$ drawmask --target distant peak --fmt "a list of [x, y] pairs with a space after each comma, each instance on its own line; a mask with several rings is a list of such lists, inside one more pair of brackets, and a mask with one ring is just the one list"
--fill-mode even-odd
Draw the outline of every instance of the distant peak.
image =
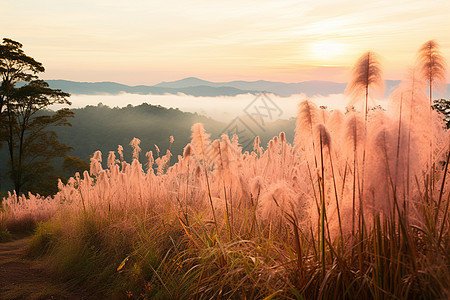
[[167, 81], [165, 81], [157, 84], [154, 86], [161, 87], [170, 87], [175, 88], [186, 87], [202, 85], [210, 83], [211, 82], [207, 81], [194, 77], [189, 77], [178, 80], [165, 82]]
[[174, 82], [208, 82], [208, 81], [195, 77], [189, 77], [185, 78]]

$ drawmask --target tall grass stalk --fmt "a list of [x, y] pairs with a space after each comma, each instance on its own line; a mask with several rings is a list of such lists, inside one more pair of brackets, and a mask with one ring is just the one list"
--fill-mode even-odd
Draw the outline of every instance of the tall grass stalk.
[[[59, 192], [52, 197], [10, 194], [1, 202], [0, 225], [2, 231], [36, 230], [28, 252], [38, 257], [58, 275], [78, 283], [85, 282], [93, 297], [152, 299], [356, 299], [438, 299], [450, 297], [450, 255], [449, 222], [450, 192], [448, 181], [450, 157], [450, 134], [441, 127], [434, 113], [432, 123], [428, 116], [429, 105], [424, 86], [417, 78], [404, 82], [386, 111], [368, 109], [379, 73], [370, 67], [371, 54], [361, 58], [366, 66], [358, 68], [352, 99], [364, 100], [363, 110], [343, 114], [330, 114], [322, 109], [319, 119], [317, 109], [311, 101], [300, 104], [294, 142], [290, 143], [284, 134], [274, 137], [265, 148], [261, 147], [259, 138], [255, 139], [254, 151], [243, 152], [237, 137], [225, 137], [212, 142], [201, 124], [192, 126], [192, 140], [177, 161], [171, 161], [171, 151], [153, 161], [153, 153], [147, 152], [148, 166], [145, 171], [139, 160], [139, 140], [133, 139], [133, 162], [123, 161], [123, 148], [118, 148], [119, 162], [111, 152], [104, 170], [100, 151], [94, 154], [91, 170], [59, 184]], [[434, 140], [431, 149], [435, 156], [432, 162], [428, 154], [430, 138]], [[442, 168], [433, 167], [440, 162], [446, 163]], [[373, 71], [374, 77], [366, 76]]]

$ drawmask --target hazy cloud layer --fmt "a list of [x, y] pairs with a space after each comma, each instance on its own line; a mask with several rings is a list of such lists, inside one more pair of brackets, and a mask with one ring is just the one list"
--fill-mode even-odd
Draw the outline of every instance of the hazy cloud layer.
[[[190, 112], [194, 112], [211, 117], [219, 121], [228, 122], [235, 118], [246, 114], [245, 109], [250, 106], [261, 106], [262, 104], [255, 100], [257, 96], [249, 94], [240, 95], [233, 97], [197, 97], [180, 94], [178, 95], [149, 95], [125, 94], [117, 95], [74, 95], [70, 98], [73, 104], [72, 107], [79, 108], [89, 105], [96, 105], [99, 103], [112, 107], [123, 107], [130, 104], [135, 106], [145, 102], [152, 105], [160, 105], [169, 108], [178, 108], [183, 111]], [[308, 99], [304, 94], [300, 94], [287, 97], [279, 97], [268, 93], [268, 98], [280, 108], [282, 114], [278, 114], [273, 118], [288, 119], [297, 115], [297, 105], [302, 101]], [[339, 109], [344, 111], [348, 103], [348, 99], [342, 94], [335, 94], [324, 97], [320, 96], [309, 98], [311, 100], [319, 106], [326, 106], [330, 109]], [[376, 103], [384, 105], [385, 101], [380, 101]], [[260, 108], [261, 113], [265, 113], [264, 108]], [[52, 109], [58, 108], [58, 106], [53, 106]]]

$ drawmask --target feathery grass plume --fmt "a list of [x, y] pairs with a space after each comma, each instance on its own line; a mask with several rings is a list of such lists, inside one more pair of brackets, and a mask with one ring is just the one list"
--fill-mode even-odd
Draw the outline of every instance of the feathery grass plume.
[[[426, 91], [426, 83], [419, 75], [417, 70], [414, 68], [408, 71], [405, 79], [403, 79], [400, 85], [390, 97], [390, 104], [388, 110], [389, 114], [394, 118], [400, 115], [400, 107], [399, 100], [401, 99], [403, 103], [401, 107], [403, 122], [408, 129], [406, 146], [408, 166], [406, 181], [407, 185], [407, 191], [410, 192], [410, 183], [416, 175], [421, 175], [422, 170], [421, 168], [426, 162], [425, 160], [428, 154], [428, 150], [418, 148], [417, 145], [424, 145], [428, 143], [429, 136], [432, 131], [429, 113], [429, 100]], [[412, 166], [421, 166], [416, 171]], [[410, 159], [414, 156], [414, 160]]]
[[446, 63], [439, 49], [439, 45], [435, 40], [430, 40], [423, 44], [418, 53], [418, 61], [419, 69], [423, 79], [428, 83], [429, 89], [429, 97], [430, 107], [432, 104], [432, 93], [434, 88], [440, 86], [445, 87], [446, 79]]
[[316, 135], [318, 140], [318, 144], [322, 146], [323, 148], [327, 148], [330, 149], [331, 145], [331, 137], [329, 132], [327, 128], [322, 124], [317, 124], [315, 127]]
[[149, 152], [146, 152], [148, 172], [147, 170], [148, 173], [153, 173], [153, 165], [154, 161], [153, 152], [151, 151], [147, 151]]
[[320, 161], [320, 171], [319, 186], [321, 202], [320, 215], [320, 245], [322, 257], [322, 271], [324, 278], [326, 269], [325, 265], [326, 263], [325, 246], [326, 243], [325, 238], [325, 228], [326, 212], [325, 197], [326, 199], [325, 190], [325, 176], [324, 153], [324, 149], [327, 148], [330, 154], [331, 138], [329, 132], [323, 124], [319, 124], [314, 127], [317, 132], [316, 136], [319, 138], [318, 144], [320, 149], [320, 155], [319, 153]]
[[190, 143], [188, 143], [185, 147], [183, 153], [183, 159], [189, 159], [189, 158], [191, 155], [192, 151], [192, 147]]
[[[335, 196], [336, 210], [338, 217], [338, 224], [341, 240], [343, 237], [342, 222], [341, 215], [341, 211], [339, 201], [339, 196], [337, 182], [337, 178], [336, 176], [333, 156], [332, 154], [337, 151], [335, 149], [332, 153], [331, 144], [331, 134], [325, 125], [320, 124], [315, 127], [320, 137], [320, 143], [323, 148], [328, 148], [328, 154], [330, 163], [331, 171], [331, 176], [333, 184], [334, 194]], [[342, 112], [339, 114], [334, 114], [334, 120], [330, 118], [331, 124], [337, 123], [336, 126], [338, 127], [342, 126], [343, 116]], [[340, 140], [340, 137], [337, 133], [334, 137]], [[335, 156], [336, 159], [341, 160], [345, 159]], [[323, 163], [323, 152], [321, 157], [322, 165]], [[323, 185], [321, 190], [325, 190]], [[343, 187], [345, 183], [343, 179]], [[322, 167], [324, 171], [324, 166], [322, 166]], [[322, 177], [326, 177], [323, 174]], [[327, 225], [329, 222], [327, 220]]]
[[108, 159], [107, 161], [107, 165], [108, 169], [112, 170], [114, 165], [116, 164], [116, 160], [115, 153], [114, 151], [109, 151]]
[[[377, 204], [383, 208], [384, 205], [384, 212], [388, 217], [388, 219], [395, 222], [397, 220], [406, 238], [407, 236], [405, 230], [405, 221], [410, 216], [405, 216], [402, 212], [404, 206], [400, 204], [401, 198], [397, 195], [398, 183], [394, 182], [395, 178], [393, 177], [396, 175], [394, 170], [395, 166], [396, 150], [396, 139], [395, 134], [391, 133], [391, 131], [396, 131], [394, 127], [386, 127], [384, 126], [379, 129], [379, 133], [374, 136], [374, 150], [378, 151], [379, 161], [378, 167], [382, 170], [378, 173], [385, 176], [381, 176], [379, 182], [385, 181], [381, 186], [381, 187], [387, 190], [391, 190], [392, 194], [387, 191], [383, 194], [382, 199], [378, 198]], [[380, 189], [379, 185], [377, 189]]]
[[258, 156], [258, 157], [262, 157], [263, 149], [260, 145], [261, 141], [260, 142], [260, 137], [258, 136], [256, 136], [254, 140], [253, 150], [255, 151]]
[[98, 178], [96, 184], [96, 185], [100, 185], [99, 186], [98, 190], [103, 194], [101, 197], [102, 201], [108, 201], [109, 203], [108, 195], [111, 190], [110, 191], [110, 187], [109, 178], [107, 172], [104, 170], [103, 170], [99, 173]]
[[204, 130], [203, 124], [199, 123], [195, 123], [197, 124], [192, 125], [191, 130], [192, 132], [191, 139], [192, 137], [191, 146], [193, 148], [193, 152], [196, 157], [204, 163], [206, 163], [204, 162], [210, 158], [206, 156], [209, 151], [209, 148], [211, 143], [209, 139], [210, 135], [206, 133], [205, 128]]
[[357, 172], [359, 172], [358, 146], [364, 142], [366, 133], [365, 124], [360, 115], [356, 113], [350, 113], [347, 115], [346, 126], [346, 138], [349, 143], [347, 150], [348, 155], [353, 155], [353, 177], [352, 200], [352, 236], [354, 236], [355, 230], [356, 201], [356, 195], [359, 194], [359, 186], [360, 182], [357, 176]]
[[275, 222], [275, 226], [276, 225], [281, 227], [282, 221], [283, 212], [293, 207], [297, 207], [294, 205], [299, 202], [299, 197], [297, 193], [290, 188], [286, 181], [281, 181], [276, 183], [265, 189], [263, 193], [260, 192], [261, 196], [260, 204], [258, 208], [260, 212], [263, 219], [270, 222]]
[[250, 189], [252, 196], [256, 199], [258, 199], [260, 194], [261, 194], [261, 190], [265, 189], [264, 188], [264, 179], [260, 176], [256, 176], [250, 180]]
[[330, 134], [333, 138], [333, 154], [336, 158], [335, 162], [338, 164], [342, 163], [342, 159], [338, 159], [337, 157], [339, 154], [344, 152], [343, 150], [346, 146], [344, 135], [345, 133], [344, 128], [345, 120], [345, 116], [342, 111], [338, 110], [332, 111], [328, 120], [326, 126]]
[[400, 113], [400, 99], [403, 103], [402, 108], [402, 114], [405, 120], [411, 120], [416, 117], [420, 113], [428, 117], [427, 111], [429, 103], [428, 102], [428, 97], [426, 94], [426, 82], [419, 75], [416, 68], [410, 68], [400, 84], [390, 96], [387, 111], [392, 117], [397, 117]]
[[239, 138], [237, 134], [235, 133], [234, 133], [231, 140], [231, 143], [233, 147], [238, 148], [239, 146]]
[[368, 167], [370, 171], [367, 175], [368, 179], [367, 181], [370, 192], [371, 200], [370, 207], [374, 212], [374, 216], [382, 212], [382, 218], [390, 218], [392, 211], [391, 181], [393, 184], [393, 165], [395, 157], [394, 149], [395, 143], [393, 136], [389, 131], [389, 128], [387, 124], [379, 124], [379, 126], [374, 127], [370, 135], [370, 147]]
[[95, 151], [94, 156], [93, 154], [93, 159], [98, 161], [101, 162], [102, 162], [102, 155], [101, 151]]
[[220, 140], [217, 139], [212, 142], [210, 147], [209, 148], [208, 156], [210, 157], [214, 157], [214, 159], [212, 161], [212, 168], [214, 169], [216, 168], [222, 172], [224, 167], [223, 164], [222, 153], [220, 145]]
[[340, 110], [333, 110], [331, 113], [329, 118], [326, 124], [329, 129], [330, 133], [333, 134], [334, 137], [336, 132], [337, 133], [340, 132], [343, 126], [345, 117], [342, 111]]
[[[441, 86], [445, 88], [446, 80], [445, 76], [446, 68], [446, 64], [444, 59], [440, 52], [438, 43], [434, 40], [430, 40], [425, 43], [419, 50], [417, 59], [420, 72], [424, 81], [428, 82], [429, 94], [429, 121], [431, 125], [432, 121], [432, 101], [433, 88]], [[430, 158], [430, 167], [432, 167], [434, 163], [433, 150], [433, 142], [431, 134], [429, 141], [430, 148], [429, 152]]]
[[192, 152], [192, 147], [190, 143], [188, 143], [185, 147], [183, 153], [183, 157], [182, 162], [183, 166], [186, 170], [185, 169], [186, 177], [186, 184], [184, 209], [184, 215], [186, 224], [189, 224], [188, 215], [187, 217], [188, 211], [188, 202], [189, 186], [190, 166], [190, 159]]
[[[398, 122], [397, 139], [397, 152], [395, 172], [395, 186], [406, 184], [404, 194], [405, 200], [409, 199], [411, 171], [414, 173], [413, 178], [417, 175], [415, 165], [419, 165], [424, 162], [422, 158], [424, 153], [417, 153], [417, 150], [410, 138], [419, 139], [419, 131], [423, 131], [427, 136], [431, 129], [428, 121], [427, 106], [427, 97], [423, 88], [423, 82], [418, 79], [413, 69], [409, 72], [407, 80], [403, 80], [397, 89], [391, 95], [389, 103], [388, 113], [391, 120]], [[411, 151], [414, 151], [414, 161], [411, 161]], [[390, 129], [395, 124], [385, 124]], [[425, 144], [427, 139], [420, 138]], [[413, 122], [416, 124], [421, 124], [421, 126], [414, 126]]]
[[282, 131], [281, 133], [280, 131], [279, 138], [281, 144], [286, 143], [286, 135], [284, 131]]
[[233, 160], [232, 154], [230, 151], [230, 143], [228, 135], [222, 134], [220, 140], [214, 140], [213, 145], [214, 150], [217, 154], [216, 162], [217, 166], [216, 172], [221, 179], [223, 189], [216, 185], [216, 187], [220, 196], [223, 190], [223, 198], [225, 205], [225, 214], [224, 212], [226, 230], [228, 233], [228, 238], [231, 239], [233, 235], [233, 217], [234, 215], [232, 207], [233, 207], [233, 199], [230, 198], [231, 188], [233, 185], [233, 172], [231, 167]]
[[154, 145], [156, 152], [157, 157], [161, 156], [160, 155], [160, 151], [159, 147], [155, 144]]
[[298, 108], [294, 141], [294, 145], [297, 151], [303, 148], [304, 149], [313, 137], [313, 130], [314, 126], [318, 123], [318, 108], [312, 101], [306, 100], [299, 103]]
[[281, 131], [279, 135], [279, 138], [281, 146], [282, 164], [282, 168], [281, 172], [283, 173], [283, 178], [285, 178], [286, 171], [287, 171], [285, 167], [286, 159], [287, 154], [288, 156], [288, 151], [289, 147], [287, 144], [286, 136], [285, 132]]
[[211, 208], [213, 218], [216, 229], [218, 232], [218, 225], [214, 205], [212, 200], [211, 189], [208, 174], [207, 165], [209, 158], [207, 154], [211, 152], [210, 149], [210, 145], [211, 143], [209, 139], [210, 135], [206, 133], [205, 128], [204, 130], [203, 124], [199, 123], [195, 123], [191, 128], [192, 134], [192, 141], [191, 143], [193, 147], [195, 156], [203, 163], [203, 168], [205, 176], [207, 189], [207, 193], [209, 200]]
[[235, 165], [236, 156], [240, 155], [240, 153], [234, 153], [235, 150], [232, 145], [229, 139], [229, 136], [225, 134], [222, 134], [219, 146], [220, 146], [220, 158], [222, 166], [223, 169], [228, 171], [226, 175], [231, 181], [231, 176], [234, 169]]
[[93, 156], [90, 160], [90, 171], [91, 175], [97, 176], [102, 170], [102, 164], [101, 166], [102, 159], [102, 155], [100, 151], [96, 151]]
[[133, 149], [133, 159], [139, 160], [139, 153], [141, 150], [140, 146], [139, 148], [140, 140], [137, 138], [135, 137], [131, 140], [130, 145]]
[[349, 113], [346, 117], [345, 127], [346, 131], [345, 132], [345, 136], [349, 146], [347, 152], [352, 154], [357, 151], [358, 146], [363, 143], [364, 143], [366, 135], [366, 131], [364, 126], [364, 122], [362, 118], [359, 114], [355, 113]]
[[[410, 130], [414, 126], [409, 126], [413, 121], [425, 125], [427, 122], [422, 117], [426, 117], [425, 113], [427, 105], [426, 101], [421, 104], [426, 104], [420, 109], [419, 101], [425, 99], [421, 96], [425, 95], [422, 89], [423, 85], [416, 77], [413, 69], [410, 74], [411, 78], [407, 78], [410, 80], [403, 80], [399, 86], [391, 95], [389, 99], [388, 114], [392, 120], [398, 120], [399, 133], [403, 127], [408, 126]], [[411, 132], [407, 133], [410, 139]], [[410, 146], [405, 146], [405, 150]], [[378, 124], [373, 125], [378, 127]], [[399, 140], [402, 137], [398, 136]]]
[[277, 144], [279, 143], [279, 137], [278, 136], [274, 136], [272, 139], [276, 145]]
[[330, 111], [327, 110], [327, 106], [319, 106], [320, 120], [323, 123], [327, 123], [330, 116]]
[[169, 163], [170, 159], [172, 155], [170, 151], [170, 150], [167, 149], [165, 155], [156, 159], [155, 162], [157, 165], [157, 169], [158, 175], [161, 175], [166, 173], [166, 169]]
[[369, 98], [372, 94], [376, 95], [380, 94], [381, 95], [384, 89], [384, 84], [382, 78], [381, 66], [374, 52], [367, 52], [360, 57], [356, 63], [352, 71], [352, 77], [344, 93], [351, 97], [349, 104], [349, 107], [363, 100], [365, 101], [365, 106], [364, 111], [365, 119], [367, 122], [368, 106], [368, 102]]
[[125, 160], [124, 159], [123, 152], [123, 147], [120, 145], [118, 145], [118, 149], [117, 151], [119, 155], [121, 161]]
[[194, 173], [197, 178], [199, 178], [201, 175], [201, 168], [199, 164], [196, 168]]
[[256, 136], [254, 140], [254, 143], [253, 150], [258, 151], [260, 147], [260, 137], [258, 136]]

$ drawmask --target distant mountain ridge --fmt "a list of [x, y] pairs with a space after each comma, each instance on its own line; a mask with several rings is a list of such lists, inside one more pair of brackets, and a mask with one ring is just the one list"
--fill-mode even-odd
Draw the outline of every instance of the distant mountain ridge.
[[296, 94], [303, 93], [310, 97], [317, 95], [321, 95], [326, 96], [326, 95], [343, 93], [347, 84], [345, 83], [339, 83], [327, 81], [308, 81], [296, 83], [288, 83], [267, 81], [263, 80], [253, 81], [242, 81], [220, 82], [212, 82], [203, 80], [193, 77], [189, 77], [181, 80], [169, 82], [162, 82], [154, 86], [158, 87], [175, 88], [185, 88], [189, 86], [202, 85], [207, 85], [213, 87], [227, 87], [242, 90], [251, 90], [261, 92], [267, 92], [276, 94], [283, 97], [287, 97]]
[[[78, 82], [63, 80], [47, 80], [51, 87], [63, 90], [72, 94], [83, 95], [94, 95], [107, 94], [114, 95], [122, 93], [141, 94], [145, 95], [150, 94], [157, 95], [182, 93], [187, 95], [211, 97], [222, 96], [234, 96], [242, 94], [254, 94], [262, 92], [272, 93], [284, 97], [304, 93], [307, 97], [320, 96], [327, 96], [333, 94], [343, 94], [348, 83], [340, 83], [328, 81], [308, 81], [293, 83], [275, 82], [262, 80], [250, 81], [212, 82], [193, 77], [189, 77], [179, 80], [159, 83], [154, 85], [142, 85], [132, 86], [111, 82]], [[400, 80], [385, 80], [385, 97], [389, 96], [395, 89], [400, 84]], [[450, 83], [446, 93], [441, 97], [450, 98]]]
[[158, 95], [169, 94], [175, 94], [182, 93], [187, 95], [200, 96], [208, 96], [212, 97], [217, 96], [235, 96], [239, 94], [245, 94], [250, 93], [254, 94], [259, 91], [242, 90], [231, 87], [214, 87], [206, 85], [194, 86], [188, 86], [179, 88], [175, 88], [155, 86], [148, 86], [144, 85], [132, 86], [111, 82], [78, 82], [63, 80], [46, 80], [53, 89], [60, 89], [71, 94], [86, 95], [94, 95], [107, 94], [114, 95], [122, 93], [141, 94], [145, 95], [148, 94]]

